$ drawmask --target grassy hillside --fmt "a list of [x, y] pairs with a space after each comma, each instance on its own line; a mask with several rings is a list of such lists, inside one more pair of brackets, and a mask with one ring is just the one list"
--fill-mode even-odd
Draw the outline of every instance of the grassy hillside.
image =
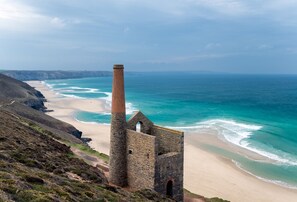
[[53, 139], [50, 133], [46, 133], [39, 128], [33, 127], [19, 116], [0, 109], [0, 178], [0, 201], [83, 201], [148, 201], [152, 200], [157, 201], [171, 201], [161, 197], [151, 191], [145, 191], [133, 193], [108, 185], [107, 180], [103, 173], [97, 168], [89, 165], [82, 160], [77, 158], [74, 153], [70, 150], [70, 147]]

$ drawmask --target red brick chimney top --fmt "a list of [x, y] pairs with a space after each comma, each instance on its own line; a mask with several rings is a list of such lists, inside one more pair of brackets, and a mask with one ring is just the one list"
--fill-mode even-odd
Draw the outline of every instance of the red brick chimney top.
[[121, 64], [115, 64], [113, 68], [114, 69], [113, 73], [113, 77], [112, 96], [112, 113], [125, 113], [125, 99], [124, 80], [124, 66]]

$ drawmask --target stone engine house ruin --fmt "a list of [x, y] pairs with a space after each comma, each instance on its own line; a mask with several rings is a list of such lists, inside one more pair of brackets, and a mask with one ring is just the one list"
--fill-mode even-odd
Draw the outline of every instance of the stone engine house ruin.
[[121, 187], [128, 187], [135, 190], [144, 189], [152, 189], [161, 194], [166, 195], [177, 201], [183, 201], [183, 165], [184, 143], [184, 136], [183, 132], [170, 129], [155, 125], [140, 111], [136, 113], [126, 122], [125, 102], [124, 79], [124, 69], [123, 65], [114, 65], [114, 73], [112, 95], [112, 112], [111, 125], [110, 148], [110, 170], [109, 174], [110, 182]]

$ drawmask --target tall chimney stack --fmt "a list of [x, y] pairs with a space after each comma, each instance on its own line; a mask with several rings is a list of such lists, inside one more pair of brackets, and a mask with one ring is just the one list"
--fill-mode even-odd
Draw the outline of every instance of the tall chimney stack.
[[124, 78], [124, 66], [119, 64], [115, 64], [113, 68], [113, 73], [112, 96], [111, 122], [110, 146], [110, 150], [109, 173], [109, 181], [114, 184], [123, 187], [127, 185], [127, 167], [126, 152], [127, 154], [126, 147], [126, 118], [125, 101]]

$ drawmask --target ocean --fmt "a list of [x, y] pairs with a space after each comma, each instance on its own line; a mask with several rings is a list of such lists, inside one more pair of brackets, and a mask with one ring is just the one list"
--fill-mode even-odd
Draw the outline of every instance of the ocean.
[[[220, 138], [239, 147], [249, 150], [266, 157], [270, 161], [262, 161], [256, 160], [212, 146], [206, 148], [211, 151], [232, 159], [238, 167], [260, 179], [291, 188], [297, 189], [297, 76], [289, 75], [255, 75], [209, 74], [187, 73], [181, 72], [177, 73], [137, 73], [125, 75], [125, 80], [127, 116], [131, 115], [136, 110], [140, 110], [157, 124], [174, 128], [188, 132], [193, 132], [208, 128], [217, 130]], [[45, 83], [55, 91], [64, 96], [82, 99], [96, 98], [104, 100], [106, 109], [110, 109], [112, 77], [100, 77], [98, 78], [89, 78], [45, 81]], [[75, 114], [77, 121], [95, 123], [110, 124], [110, 112], [99, 114], [80, 111]]]

